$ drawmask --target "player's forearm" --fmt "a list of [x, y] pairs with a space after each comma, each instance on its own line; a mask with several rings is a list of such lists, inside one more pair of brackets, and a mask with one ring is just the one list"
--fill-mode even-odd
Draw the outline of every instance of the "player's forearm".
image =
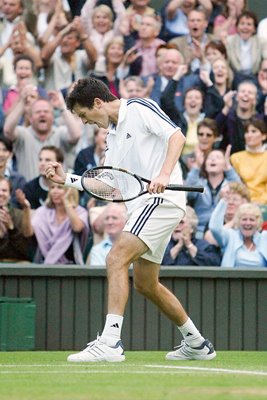
[[170, 176], [182, 152], [182, 150], [184, 146], [185, 141], [185, 137], [183, 135], [180, 130], [177, 130], [169, 139], [167, 152], [166, 157], [160, 172], [160, 175], [165, 175]]
[[79, 139], [80, 139], [82, 132], [82, 126], [80, 122], [81, 121], [78, 121], [70, 111], [66, 109], [67, 110], [62, 111], [62, 117], [64, 118], [64, 122], [68, 129], [69, 133], [70, 140], [69, 140], [71, 144], [76, 144]]

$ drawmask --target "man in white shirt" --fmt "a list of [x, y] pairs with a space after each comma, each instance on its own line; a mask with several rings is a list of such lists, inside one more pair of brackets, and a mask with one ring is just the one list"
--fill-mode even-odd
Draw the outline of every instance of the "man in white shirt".
[[[106, 259], [108, 280], [108, 312], [104, 329], [101, 335], [83, 351], [69, 356], [67, 361], [76, 362], [91, 362], [104, 361], [119, 362], [125, 359], [122, 343], [120, 338], [124, 314], [129, 292], [128, 275], [129, 266], [133, 264], [134, 287], [158, 307], [169, 319], [175, 323], [185, 339], [177, 350], [166, 354], [166, 360], [209, 360], [215, 357], [216, 353], [211, 343], [202, 336], [186, 313], [178, 299], [159, 282], [160, 264], [173, 229], [185, 214], [185, 192], [164, 191], [169, 183], [182, 183], [182, 177], [178, 160], [181, 154], [185, 139], [180, 130], [159, 107], [156, 103], [150, 100], [138, 98], [128, 100], [118, 99], [112, 95], [103, 83], [93, 78], [79, 80], [73, 87], [66, 100], [68, 109], [80, 117], [84, 123], [95, 123], [100, 127], [109, 128], [105, 164], [127, 169], [151, 180], [148, 186], [149, 193], [127, 203], [129, 218], [122, 233], [115, 242]], [[76, 187], [81, 189], [80, 178], [71, 174], [66, 174], [58, 163], [50, 163], [46, 172], [48, 178], [57, 183], [72, 186], [75, 179]]]

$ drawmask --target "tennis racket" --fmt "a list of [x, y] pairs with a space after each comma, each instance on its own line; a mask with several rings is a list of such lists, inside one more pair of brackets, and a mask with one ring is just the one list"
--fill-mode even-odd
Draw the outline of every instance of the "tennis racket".
[[[112, 202], [124, 202], [132, 200], [144, 194], [148, 193], [148, 191], [144, 185], [144, 183], [149, 184], [151, 181], [128, 171], [127, 170], [110, 166], [105, 166], [101, 167], [95, 167], [84, 172], [81, 179], [82, 186], [85, 191], [97, 199]], [[190, 186], [171, 184], [166, 186], [165, 190], [203, 192], [204, 188], [201, 186]]]

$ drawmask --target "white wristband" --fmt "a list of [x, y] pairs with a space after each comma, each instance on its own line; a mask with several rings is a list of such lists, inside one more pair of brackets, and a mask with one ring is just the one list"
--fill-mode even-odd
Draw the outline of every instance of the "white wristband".
[[83, 191], [84, 190], [81, 183], [81, 176], [69, 173], [66, 173], [66, 179], [64, 185], [65, 186], [75, 188], [81, 191]]

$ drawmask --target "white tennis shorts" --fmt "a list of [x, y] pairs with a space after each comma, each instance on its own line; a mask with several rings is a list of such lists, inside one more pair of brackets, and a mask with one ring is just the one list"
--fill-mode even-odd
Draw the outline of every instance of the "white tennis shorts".
[[124, 231], [132, 233], [138, 237], [148, 246], [149, 250], [141, 256], [143, 258], [155, 263], [161, 264], [165, 251], [171, 237], [172, 232], [185, 215], [185, 211], [169, 201], [158, 197], [153, 197], [140, 204], [140, 207], [133, 211], [128, 220], [124, 228]]

